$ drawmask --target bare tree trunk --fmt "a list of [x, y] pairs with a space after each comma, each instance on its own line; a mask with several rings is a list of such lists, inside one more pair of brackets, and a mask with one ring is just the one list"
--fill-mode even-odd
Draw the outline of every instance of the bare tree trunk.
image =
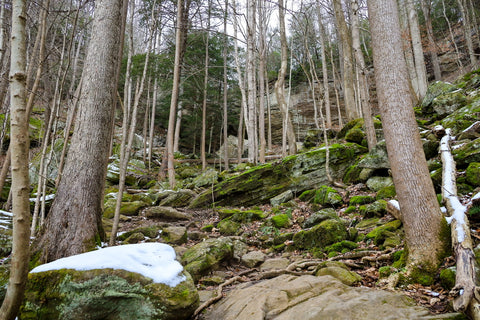
[[227, 47], [228, 43], [227, 32], [228, 3], [228, 0], [226, 0], [224, 10], [224, 32], [223, 65], [223, 133], [224, 153], [223, 158], [224, 156], [224, 162], [225, 170], [229, 170], [229, 164], [228, 141], [228, 85], [227, 64], [228, 52]]
[[206, 128], [207, 122], [206, 124], [207, 106], [208, 91], [209, 63], [209, 31], [210, 25], [211, 5], [211, 1], [208, 1], [208, 12], [207, 29], [205, 33], [206, 34], [205, 45], [205, 63], [203, 91], [202, 114], [202, 128], [201, 143], [200, 147], [201, 151], [202, 169], [205, 172], [207, 164], [206, 161], [206, 154], [205, 150], [206, 142]]
[[0, 308], [0, 320], [14, 320], [23, 300], [24, 291], [27, 279], [29, 261], [30, 219], [29, 196], [28, 155], [29, 151], [28, 126], [28, 114], [26, 106], [26, 76], [25, 72], [26, 68], [26, 2], [22, 0], [14, 0], [12, 5], [11, 58], [10, 76], [11, 112], [11, 160], [12, 168], [13, 222], [13, 238], [11, 264], [9, 281], [5, 297]]
[[398, 0], [399, 10], [399, 14], [400, 22], [402, 33], [402, 42], [403, 46], [404, 56], [406, 63], [409, 76], [412, 94], [414, 97], [416, 103], [419, 99], [419, 94], [420, 90], [419, 85], [419, 81], [415, 67], [415, 62], [414, 62], [412, 46], [410, 33], [410, 29], [409, 25], [408, 16], [405, 4], [406, 0]]
[[265, 39], [266, 35], [267, 19], [265, 7], [266, 4], [265, 1], [259, 0], [258, 6], [259, 28], [259, 46], [258, 51], [259, 61], [258, 74], [259, 82], [258, 80], [259, 94], [259, 124], [258, 128], [259, 132], [259, 159], [260, 163], [265, 163], [266, 144], [265, 133], [265, 80], [266, 58], [266, 48]]
[[247, 97], [248, 113], [246, 113], [246, 124], [248, 139], [248, 161], [251, 163], [256, 163], [258, 158], [257, 111], [256, 70], [256, 47], [255, 43], [256, 35], [256, 12], [257, 0], [247, 0], [247, 59], [246, 64], [247, 66], [246, 70], [247, 80]]
[[41, 252], [40, 262], [45, 262], [84, 252], [95, 247], [103, 234], [101, 223], [103, 194], [108, 158], [108, 153], [113, 129], [111, 125], [114, 114], [114, 104], [117, 85], [117, 68], [119, 49], [121, 45], [122, 8], [123, 0], [98, 0], [96, 4], [95, 15], [92, 27], [92, 36], [84, 66], [82, 92], [80, 98], [80, 111], [78, 115], [70, 149], [62, 178], [57, 191], [56, 196], [41, 235], [36, 243], [36, 249]]
[[443, 16], [447, 23], [449, 31], [450, 38], [453, 45], [454, 46], [457, 57], [457, 63], [460, 68], [462, 73], [463, 73], [463, 69], [464, 67], [462, 61], [461, 55], [459, 51], [458, 47], [456, 43], [454, 34], [453, 33], [452, 27], [446, 12], [445, 2], [446, 1], [442, 0], [442, 9]]
[[364, 121], [364, 127], [367, 139], [368, 149], [372, 150], [377, 143], [376, 134], [372, 117], [372, 110], [368, 85], [367, 72], [363, 55], [360, 44], [360, 40], [359, 11], [359, 5], [358, 0], [352, 0], [351, 6], [352, 10], [351, 20], [352, 38], [352, 47], [355, 55], [357, 80], [359, 91], [359, 98]]
[[326, 125], [327, 129], [332, 127], [330, 99], [330, 96], [328, 80], [328, 72], [326, 56], [326, 42], [325, 31], [323, 25], [323, 21], [321, 12], [321, 8], [319, 3], [317, 3], [317, 11], [319, 30], [319, 43], [321, 47], [322, 74], [323, 86], [323, 99], [325, 107], [325, 111]]
[[333, 59], [333, 48], [330, 48], [330, 58], [332, 66], [332, 73], [334, 86], [334, 90], [336, 99], [336, 103], [338, 118], [338, 124], [341, 129], [343, 126], [343, 122], [340, 105], [339, 93], [337, 87], [337, 83], [336, 71], [335, 62]]
[[359, 114], [356, 108], [354, 92], [354, 70], [352, 50], [351, 45], [351, 41], [348, 28], [342, 8], [341, 0], [333, 0], [334, 12], [335, 10], [335, 16], [342, 45], [342, 49], [343, 53], [342, 56], [343, 76], [343, 87], [345, 106], [347, 119], [350, 120], [358, 118]]
[[297, 150], [296, 145], [296, 139], [294, 129], [290, 117], [288, 110], [287, 104], [285, 100], [285, 87], [284, 83], [287, 69], [288, 49], [285, 27], [285, 9], [283, 0], [278, 0], [280, 31], [281, 53], [281, 65], [280, 69], [278, 73], [278, 78], [275, 84], [275, 90], [278, 104], [283, 115], [284, 124], [285, 130], [287, 137], [289, 150], [288, 151], [289, 154], [296, 154]]
[[467, 10], [467, 5], [465, 1], [466, 0], [457, 0], [462, 17], [462, 21], [464, 29], [465, 41], [467, 46], [468, 52], [470, 59], [470, 63], [473, 71], [477, 66], [477, 58], [476, 60], [471, 33], [471, 29], [472, 31], [471, 25], [470, 16]]
[[397, 5], [395, 0], [368, 0], [368, 8], [372, 38], [374, 64], [378, 98], [389, 159], [398, 199], [402, 213], [405, 232], [406, 244], [408, 248], [407, 274], [413, 277], [414, 282], [419, 276], [435, 273], [447, 249], [441, 234], [445, 226], [430, 176], [415, 118], [412, 99], [410, 93], [407, 74], [407, 68], [403, 56]]
[[157, 77], [155, 77], [154, 84], [152, 103], [151, 115], [150, 122], [149, 138], [148, 145], [148, 155], [149, 171], [151, 168], [152, 156], [153, 150], [152, 152], [153, 144], [154, 129], [155, 123], [156, 103], [157, 99], [158, 87], [157, 81], [158, 83]]
[[271, 115], [271, 111], [270, 94], [269, 89], [268, 74], [266, 68], [264, 71], [265, 73], [265, 77], [264, 75], [265, 81], [266, 94], [267, 114], [268, 121], [267, 138], [267, 148], [268, 150], [272, 150], [272, 134]]
[[180, 67], [182, 52], [182, 43], [183, 33], [186, 26], [183, 25], [184, 10], [185, 0], [178, 0], [177, 5], [176, 39], [175, 59], [174, 64], [173, 84], [170, 108], [167, 136], [167, 166], [169, 182], [171, 188], [174, 189], [176, 184], [175, 176], [174, 159], [173, 147], [174, 139], [174, 132], [176, 116], [176, 110], [178, 102], [180, 81], [181, 65]]
[[437, 52], [437, 46], [435, 42], [433, 31], [431, 13], [431, 1], [421, 0], [420, 2], [422, 10], [425, 20], [425, 25], [427, 33], [427, 36], [429, 44], [429, 50], [431, 62], [433, 67], [435, 80], [440, 81], [442, 78], [440, 66], [438, 57]]
[[241, 107], [239, 123], [238, 128], [238, 141], [237, 146], [238, 150], [237, 154], [238, 162], [240, 163], [243, 153], [243, 133], [244, 129], [243, 125], [245, 116], [245, 110], [247, 110], [247, 101], [246, 92], [243, 75], [241, 70], [241, 66], [239, 58], [237, 37], [238, 35], [238, 26], [236, 2], [237, 1], [233, 0], [232, 5], [234, 13], [234, 19], [233, 23], [234, 33], [234, 55], [236, 64], [236, 68], [239, 88], [241, 93]]
[[406, 7], [410, 30], [410, 33], [412, 41], [412, 46], [414, 59], [415, 69], [418, 81], [418, 90], [417, 94], [419, 100], [423, 99], [427, 90], [428, 83], [425, 64], [421, 39], [420, 29], [419, 27], [417, 14], [414, 5], [413, 0], [405, 0]]

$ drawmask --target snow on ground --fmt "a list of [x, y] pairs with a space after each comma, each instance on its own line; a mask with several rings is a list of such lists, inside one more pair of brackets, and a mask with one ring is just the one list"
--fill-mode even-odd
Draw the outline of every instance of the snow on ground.
[[63, 269], [87, 270], [100, 269], [120, 269], [132, 272], [135, 272], [152, 279], [155, 283], [162, 283], [174, 287], [186, 279], [183, 275], [178, 274], [184, 270], [182, 266], [179, 262], [175, 260], [176, 256], [174, 249], [170, 246], [162, 243], [142, 243], [110, 247], [73, 256], [56, 260], [56, 261], [38, 266], [31, 271], [32, 273]]

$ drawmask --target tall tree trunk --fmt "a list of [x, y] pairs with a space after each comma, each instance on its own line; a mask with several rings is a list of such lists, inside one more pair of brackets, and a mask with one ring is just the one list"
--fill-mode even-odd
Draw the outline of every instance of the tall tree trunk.
[[397, 5], [395, 0], [368, 0], [368, 8], [372, 38], [374, 64], [378, 98], [389, 159], [397, 195], [402, 213], [408, 251], [407, 271], [416, 281], [415, 276], [435, 272], [447, 249], [441, 232], [445, 222], [441, 213], [425, 158], [415, 117], [408, 83], [407, 70], [402, 51]]
[[328, 69], [326, 57], [326, 39], [322, 16], [321, 11], [320, 3], [317, 1], [317, 15], [319, 30], [319, 43], [321, 47], [322, 74], [323, 86], [323, 99], [325, 107], [325, 112], [326, 128], [332, 128], [331, 112], [330, 99]]
[[415, 67], [415, 63], [414, 60], [410, 33], [410, 29], [409, 25], [408, 16], [405, 3], [408, 0], [398, 0], [399, 12], [399, 16], [401, 28], [402, 36], [402, 40], [404, 56], [406, 62], [411, 88], [412, 94], [415, 99], [416, 103], [419, 99], [419, 94], [420, 90], [419, 85], [419, 81]]
[[468, 11], [467, 10], [467, 5], [465, 0], [457, 0], [458, 5], [462, 16], [462, 24], [463, 22], [465, 40], [467, 47], [470, 60], [470, 62], [472, 70], [476, 69], [477, 65], [477, 58], [476, 60], [471, 33], [472, 30], [471, 25], [470, 16]]
[[0, 308], [0, 320], [14, 320], [22, 302], [28, 273], [30, 230], [29, 186], [28, 163], [29, 144], [28, 127], [28, 113], [26, 103], [26, 31], [26, 2], [22, 0], [13, 0], [12, 5], [11, 55], [10, 77], [11, 125], [11, 137], [12, 193], [13, 215], [13, 240], [9, 281], [5, 297]]
[[363, 55], [361, 48], [360, 41], [359, 9], [359, 5], [358, 0], [352, 0], [351, 4], [352, 12], [351, 18], [352, 40], [352, 46], [354, 53], [356, 64], [356, 70], [359, 93], [359, 98], [364, 121], [364, 127], [367, 139], [368, 149], [372, 150], [377, 143], [376, 134], [372, 117], [372, 110], [369, 90], [368, 85], [367, 72]]
[[241, 70], [241, 65], [239, 57], [238, 48], [238, 21], [237, 14], [236, 1], [232, 0], [232, 5], [235, 17], [233, 22], [234, 34], [234, 54], [239, 87], [241, 94], [241, 107], [238, 127], [237, 158], [239, 164], [243, 155], [244, 143], [244, 134], [243, 136], [244, 127], [243, 127], [245, 115], [247, 108], [247, 98], [244, 80], [243, 74]]
[[408, 20], [410, 29], [415, 69], [418, 81], [418, 90], [417, 94], [418, 100], [423, 99], [427, 90], [428, 83], [425, 63], [422, 44], [420, 31], [417, 14], [414, 5], [413, 0], [405, 0], [406, 7]]
[[207, 29], [205, 33], [205, 51], [204, 76], [203, 91], [202, 114], [202, 125], [201, 146], [200, 144], [201, 152], [202, 170], [205, 171], [207, 166], [206, 159], [206, 154], [205, 150], [206, 142], [206, 129], [207, 103], [208, 94], [209, 60], [209, 31], [210, 27], [211, 5], [211, 1], [208, 1], [208, 8]]
[[155, 124], [156, 103], [157, 99], [158, 87], [158, 83], [157, 77], [155, 77], [154, 84], [153, 92], [152, 105], [150, 121], [149, 137], [148, 144], [148, 155], [149, 171], [151, 168], [152, 157], [153, 151], [153, 140]]
[[181, 66], [180, 66], [183, 48], [182, 47], [182, 40], [185, 27], [183, 23], [185, 0], [178, 0], [177, 5], [176, 40], [176, 44], [174, 66], [173, 83], [169, 117], [167, 136], [167, 166], [169, 182], [171, 189], [175, 188], [176, 182], [175, 178], [174, 157], [173, 149], [176, 112], [177, 104], [178, 104], [180, 80]]
[[265, 163], [266, 144], [265, 133], [265, 80], [266, 58], [266, 48], [265, 39], [266, 35], [267, 19], [265, 7], [266, 4], [265, 1], [259, 0], [258, 5], [259, 29], [259, 38], [258, 59], [259, 61], [258, 72], [259, 102], [259, 115], [258, 119], [259, 141], [259, 159], [260, 163]]
[[427, 33], [427, 36], [429, 44], [429, 49], [430, 57], [434, 72], [434, 76], [436, 81], [441, 81], [442, 77], [439, 61], [437, 53], [437, 46], [435, 42], [433, 31], [431, 13], [432, 6], [430, 0], [427, 3], [427, 0], [421, 0], [420, 2], [422, 10], [425, 20], [425, 25]]
[[335, 16], [342, 45], [343, 54], [341, 55], [342, 59], [343, 73], [343, 87], [345, 107], [347, 120], [355, 119], [359, 117], [359, 114], [355, 104], [354, 83], [354, 70], [353, 59], [350, 35], [343, 11], [341, 1], [339, 0], [333, 0], [333, 4], [335, 13]]
[[296, 139], [294, 130], [288, 110], [287, 104], [285, 98], [285, 79], [287, 68], [288, 50], [288, 46], [286, 37], [285, 24], [285, 8], [283, 0], [278, 0], [280, 31], [281, 53], [281, 65], [280, 69], [278, 73], [278, 78], [275, 84], [275, 90], [278, 104], [283, 115], [284, 125], [287, 137], [288, 143], [288, 148], [289, 154], [294, 154], [297, 152], [296, 145]]
[[111, 125], [114, 114], [114, 103], [117, 84], [117, 67], [119, 50], [121, 42], [122, 10], [123, 0], [98, 0], [96, 4], [95, 16], [93, 21], [91, 38], [83, 72], [83, 85], [79, 103], [80, 107], [70, 149], [62, 178], [60, 182], [54, 202], [47, 218], [43, 232], [36, 243], [36, 249], [41, 252], [40, 262], [46, 262], [72, 255], [81, 253], [94, 248], [103, 234], [101, 222], [102, 212], [103, 193], [108, 159], [108, 153], [113, 129]]
[[228, 135], [228, 73], [227, 64], [228, 52], [227, 48], [228, 44], [227, 29], [228, 5], [228, 0], [226, 0], [224, 10], [224, 37], [223, 46], [224, 44], [223, 53], [223, 133], [224, 153], [223, 157], [225, 170], [229, 170]]
[[247, 98], [248, 112], [246, 115], [246, 124], [248, 139], [248, 161], [251, 163], [256, 163], [258, 158], [257, 110], [256, 69], [256, 24], [256, 7], [257, 0], [247, 0], [247, 59], [246, 64], [247, 66], [246, 70], [247, 80]]

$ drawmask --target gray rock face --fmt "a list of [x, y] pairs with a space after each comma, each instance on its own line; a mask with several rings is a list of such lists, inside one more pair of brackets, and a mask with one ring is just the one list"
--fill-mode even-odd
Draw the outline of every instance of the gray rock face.
[[204, 320], [262, 320], [266, 319], [283, 320], [312, 320], [316, 319], [329, 320], [355, 320], [416, 319], [445, 319], [453, 316], [451, 315], [431, 316], [426, 308], [414, 306], [413, 301], [404, 295], [395, 293], [361, 287], [350, 287], [330, 276], [303, 276], [299, 277], [288, 275], [284, 275], [256, 284], [252, 286], [248, 284], [240, 286], [228, 294], [226, 298], [216, 305], [205, 315]]
[[259, 251], [252, 251], [242, 256], [241, 259], [242, 263], [246, 265], [247, 267], [251, 268], [261, 263], [265, 260], [266, 256], [263, 252]]

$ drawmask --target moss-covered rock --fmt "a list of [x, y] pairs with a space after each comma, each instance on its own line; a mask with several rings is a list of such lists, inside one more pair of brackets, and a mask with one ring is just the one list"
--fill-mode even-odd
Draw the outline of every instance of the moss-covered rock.
[[145, 238], [144, 234], [143, 234], [139, 232], [134, 232], [136, 233], [133, 233], [123, 241], [125, 242], [123, 243], [128, 244], [135, 244], [140, 242], [144, 240]]
[[421, 104], [421, 109], [424, 114], [429, 114], [434, 113], [434, 107], [433, 105], [436, 98], [454, 91], [459, 90], [455, 85], [445, 82], [437, 81], [430, 85], [429, 86], [427, 92], [424, 97]]
[[463, 144], [459, 147], [452, 150], [452, 153], [456, 162], [458, 166], [466, 166], [473, 162], [480, 162], [480, 138], [471, 141]]
[[396, 196], [396, 192], [394, 184], [390, 186], [387, 186], [382, 188], [379, 190], [378, 191], [376, 197], [377, 200], [384, 199], [390, 199], [395, 197]]
[[295, 247], [302, 249], [322, 248], [328, 245], [348, 239], [348, 233], [345, 226], [341, 221], [334, 219], [330, 219], [324, 221], [319, 224], [308, 230], [303, 230], [298, 232], [294, 235], [293, 240]]
[[362, 144], [362, 142], [366, 137], [365, 133], [364, 132], [361, 128], [354, 127], [346, 133], [345, 138], [345, 140], [349, 142], [353, 142], [358, 144]]
[[186, 227], [178, 226], [168, 226], [170, 227], [163, 228], [162, 231], [161, 235], [165, 242], [168, 243], [179, 245], [187, 242], [187, 229]]
[[379, 274], [380, 279], [381, 278], [385, 278], [389, 276], [397, 270], [391, 266], [383, 266], [378, 269]]
[[36, 320], [67, 319], [77, 320], [84, 319], [137, 319], [141, 320], [160, 319], [170, 320], [179, 319], [189, 319], [199, 303], [199, 297], [192, 279], [188, 273], [183, 272], [184, 280], [174, 287], [161, 283], [156, 283], [151, 279], [134, 272], [117, 269], [98, 269], [82, 271], [70, 269], [62, 269], [29, 274], [25, 295], [24, 303], [20, 309], [19, 318]]
[[229, 218], [226, 219], [222, 220], [217, 224], [218, 231], [219, 229], [220, 234], [227, 236], [231, 236], [240, 234], [241, 230], [241, 224]]
[[271, 221], [274, 227], [279, 228], [284, 228], [288, 227], [292, 225], [292, 222], [288, 214], [279, 214], [271, 217]]
[[327, 267], [319, 269], [316, 273], [315, 275], [318, 276], [322, 276], [329, 275], [339, 280], [346, 285], [350, 286], [361, 281], [362, 277], [358, 274], [354, 272], [348, 270], [344, 268], [331, 266], [332, 267]]
[[385, 141], [381, 141], [363, 158], [362, 158], [358, 164], [359, 168], [380, 169], [389, 169], [390, 167]]
[[343, 240], [345, 241], [338, 242], [326, 247], [325, 247], [324, 251], [328, 254], [333, 253], [331, 252], [338, 253], [344, 253], [352, 250], [357, 248], [358, 244], [354, 242], [347, 240]]
[[212, 169], [208, 169], [193, 179], [192, 184], [193, 187], [198, 188], [211, 186], [218, 182], [219, 175], [217, 170]]
[[214, 238], [201, 242], [187, 250], [182, 257], [181, 261], [184, 266], [186, 271], [190, 273], [195, 281], [201, 278], [201, 276], [215, 268], [220, 262], [231, 259], [233, 256], [233, 243], [231, 239], [223, 237], [221, 238]]
[[358, 205], [360, 205], [374, 202], [375, 200], [372, 196], [364, 195], [360, 195], [358, 196], [352, 196], [349, 201], [349, 205], [353, 206]]
[[478, 95], [471, 103], [457, 110], [449, 115], [443, 119], [440, 123], [444, 128], [452, 128], [452, 134], [455, 135], [460, 134], [464, 130], [469, 127], [475, 122], [478, 121], [478, 114], [480, 111], [480, 98]]
[[387, 177], [379, 176], [373, 176], [367, 180], [366, 184], [369, 189], [373, 191], [378, 191], [383, 188], [393, 185], [393, 181], [392, 177], [388, 176]]
[[[134, 201], [130, 202], [122, 202], [120, 209], [120, 213], [121, 215], [130, 216], [134, 216], [138, 215], [141, 209], [146, 207], [151, 204], [142, 201]], [[113, 218], [115, 213], [116, 199], [112, 199], [107, 201], [104, 207], [103, 217], [108, 218]]]
[[343, 202], [342, 196], [340, 195], [338, 191], [331, 187], [325, 185], [317, 189], [314, 196], [310, 201], [312, 203], [319, 204], [323, 206], [340, 206]]
[[387, 201], [383, 200], [378, 200], [373, 203], [367, 205], [365, 211], [364, 216], [368, 218], [371, 217], [380, 217], [384, 216], [387, 212]]
[[171, 207], [185, 207], [189, 205], [191, 201], [195, 198], [197, 194], [191, 190], [185, 189], [180, 189], [182, 190], [174, 191], [170, 190], [163, 193], [167, 193], [166, 197], [160, 195], [161, 199], [159, 203], [160, 206]]
[[[192, 203], [189, 207], [203, 207], [211, 205], [213, 200], [216, 206], [245, 206], [256, 205], [269, 202], [270, 199], [287, 190], [300, 194], [305, 190], [312, 189], [319, 185], [326, 185], [328, 181], [325, 170], [326, 148], [317, 148], [301, 154], [289, 156], [280, 161], [260, 165], [247, 170], [240, 174], [227, 178], [201, 193]], [[330, 173], [333, 179], [341, 180], [346, 169], [355, 162], [358, 155], [366, 152], [366, 148], [353, 143], [329, 145], [330, 155]]]
[[378, 244], [382, 244], [386, 237], [393, 235], [390, 233], [400, 228], [401, 224], [401, 220], [393, 220], [372, 230], [366, 235], [367, 239], [374, 239], [375, 243]]
[[474, 163], [470, 163], [466, 170], [466, 178], [468, 182], [469, 183], [473, 186], [478, 187], [476, 186], [480, 186], [480, 162], [472, 162]]
[[309, 216], [305, 221], [303, 225], [303, 228], [309, 228], [314, 226], [322, 222], [323, 221], [331, 219], [338, 219], [338, 216], [335, 210], [331, 208], [327, 208], [319, 211]]
[[270, 204], [273, 206], [278, 206], [291, 200], [294, 198], [294, 195], [292, 191], [290, 190], [288, 190], [270, 199]]

